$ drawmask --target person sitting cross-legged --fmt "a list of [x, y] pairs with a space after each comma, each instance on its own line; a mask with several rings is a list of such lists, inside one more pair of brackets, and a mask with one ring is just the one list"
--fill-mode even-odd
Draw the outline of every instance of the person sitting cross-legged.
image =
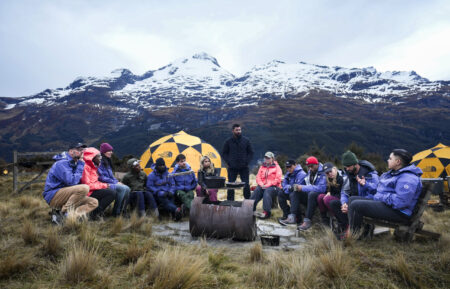
[[[174, 181], [175, 187], [175, 192], [178, 199], [182, 204], [182, 213], [185, 214], [190, 210], [192, 201], [194, 198], [194, 191], [197, 185], [197, 180], [194, 173], [191, 169], [190, 165], [186, 161], [186, 156], [180, 153], [175, 160], [176, 164], [172, 173]], [[191, 173], [180, 175], [173, 175], [179, 173], [188, 172], [191, 171]]]
[[330, 226], [330, 217], [327, 215], [328, 211], [331, 216], [335, 216], [330, 206], [330, 202], [334, 200], [339, 201], [344, 181], [343, 177], [340, 171], [335, 167], [333, 163], [328, 162], [323, 165], [323, 170], [327, 177], [327, 185], [326, 194], [319, 194], [317, 199], [319, 210], [321, 214], [322, 224], [326, 226]]
[[182, 217], [181, 208], [176, 206], [174, 203], [175, 187], [173, 177], [169, 176], [168, 170], [166, 166], [163, 158], [158, 158], [153, 167], [152, 165], [153, 170], [148, 176], [146, 185], [147, 189], [153, 193], [157, 200], [158, 205], [164, 210], [170, 212], [172, 216], [175, 221], [179, 221]]
[[[303, 181], [306, 176], [306, 174], [300, 165], [297, 165], [294, 160], [288, 160], [286, 163], [286, 173], [282, 183], [282, 190], [278, 194], [279, 205], [283, 212], [283, 217], [279, 218], [279, 223], [283, 225], [297, 224], [301, 213], [300, 208], [300, 204], [299, 193], [294, 191], [294, 185], [300, 185]], [[290, 207], [287, 203], [288, 199], [290, 202]]]
[[[387, 162], [389, 170], [380, 177], [376, 192], [372, 199], [361, 198], [357, 196], [350, 197], [348, 211], [349, 221], [351, 229], [354, 234], [359, 233], [361, 227], [363, 223], [363, 217], [367, 217], [406, 224], [410, 219], [422, 189], [422, 185], [421, 180], [422, 170], [414, 165], [411, 165], [412, 155], [404, 149], [394, 149], [391, 153]], [[368, 233], [363, 231], [363, 236]]]
[[266, 219], [270, 218], [273, 199], [277, 197], [278, 193], [281, 188], [282, 173], [281, 169], [276, 161], [273, 152], [266, 152], [264, 158], [264, 163], [260, 167], [257, 174], [256, 178], [257, 186], [249, 199], [254, 200], [254, 206], [253, 210], [255, 211], [258, 203], [263, 198], [263, 213], [258, 217], [261, 219]]
[[147, 175], [143, 171], [140, 165], [140, 159], [132, 158], [127, 161], [127, 165], [130, 171], [123, 177], [123, 183], [131, 189], [130, 198], [130, 205], [137, 207], [139, 217], [143, 217], [147, 215], [146, 211], [147, 212], [155, 217], [159, 217], [159, 213], [156, 201], [153, 193], [149, 191], [146, 187], [147, 179]]

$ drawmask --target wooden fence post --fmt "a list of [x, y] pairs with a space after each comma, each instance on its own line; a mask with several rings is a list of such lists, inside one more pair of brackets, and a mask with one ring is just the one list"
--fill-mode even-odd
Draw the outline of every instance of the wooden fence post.
[[17, 150], [14, 150], [13, 153], [13, 193], [16, 193], [18, 188], [18, 155]]

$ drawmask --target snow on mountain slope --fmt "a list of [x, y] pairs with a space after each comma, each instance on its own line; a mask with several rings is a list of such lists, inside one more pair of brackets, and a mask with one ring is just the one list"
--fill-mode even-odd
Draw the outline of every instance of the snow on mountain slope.
[[[334, 94], [338, 97], [361, 99], [367, 102], [401, 102], [401, 99], [422, 92], [432, 92], [441, 89], [441, 82], [431, 82], [413, 72], [377, 72], [375, 68], [352, 68], [332, 67], [303, 63], [285, 63], [277, 60], [255, 67], [240, 77], [236, 77], [221, 67], [215, 58], [205, 53], [200, 53], [188, 58], [179, 59], [157, 70], [147, 72], [139, 77], [126, 69], [116, 69], [108, 76], [103, 78], [87, 77], [78, 78], [65, 88], [49, 89], [33, 96], [17, 99], [17, 105], [52, 105], [59, 102], [63, 102], [76, 95], [109, 95], [112, 101], [137, 113], [137, 109], [142, 108], [151, 110], [180, 105], [193, 105], [201, 107], [254, 105], [265, 98], [284, 97], [306, 93], [311, 90], [323, 90]], [[14, 105], [9, 105], [4, 109], [12, 109]]]

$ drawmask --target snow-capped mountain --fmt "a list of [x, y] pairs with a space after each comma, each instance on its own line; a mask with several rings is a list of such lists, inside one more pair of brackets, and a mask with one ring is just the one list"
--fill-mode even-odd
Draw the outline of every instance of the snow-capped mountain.
[[134, 116], [141, 109], [152, 110], [183, 105], [194, 105], [198, 107], [230, 107], [254, 105], [265, 99], [286, 98], [307, 94], [310, 90], [322, 90], [333, 94], [337, 97], [359, 99], [371, 103], [401, 103], [407, 98], [413, 96], [420, 98], [422, 94], [432, 93], [440, 90], [445, 82], [432, 82], [418, 75], [413, 71], [378, 72], [375, 68], [352, 68], [332, 67], [303, 63], [286, 63], [275, 60], [263, 65], [255, 67], [242, 76], [237, 77], [221, 67], [215, 58], [205, 53], [200, 53], [187, 58], [179, 59], [157, 70], [147, 72], [139, 76], [126, 69], [116, 69], [108, 76], [103, 78], [87, 77], [79, 77], [65, 88], [49, 89], [35, 95], [11, 100], [5, 109], [33, 104], [49, 106], [70, 101], [71, 96], [82, 95], [101, 94], [108, 97], [108, 103], [120, 104], [121, 109]]

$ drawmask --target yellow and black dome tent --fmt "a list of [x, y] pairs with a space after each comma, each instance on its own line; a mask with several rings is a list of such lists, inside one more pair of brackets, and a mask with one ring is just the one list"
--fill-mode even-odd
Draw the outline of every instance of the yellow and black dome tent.
[[152, 171], [151, 166], [158, 158], [162, 157], [165, 161], [166, 165], [171, 173], [176, 163], [175, 162], [176, 156], [181, 153], [185, 155], [187, 162], [196, 173], [199, 170], [201, 157], [205, 155], [209, 157], [216, 168], [220, 168], [220, 175], [226, 177], [227, 175], [227, 171], [219, 153], [215, 148], [198, 137], [188, 134], [183, 131], [179, 131], [178, 133], [168, 135], [161, 138], [152, 143], [140, 158], [142, 167], [147, 175]]
[[[414, 155], [411, 163], [422, 169], [423, 173], [422, 178], [444, 178], [444, 182], [446, 177], [450, 175], [450, 147], [440, 143], [434, 147], [420, 152]], [[447, 181], [444, 184], [444, 190], [448, 189]]]

